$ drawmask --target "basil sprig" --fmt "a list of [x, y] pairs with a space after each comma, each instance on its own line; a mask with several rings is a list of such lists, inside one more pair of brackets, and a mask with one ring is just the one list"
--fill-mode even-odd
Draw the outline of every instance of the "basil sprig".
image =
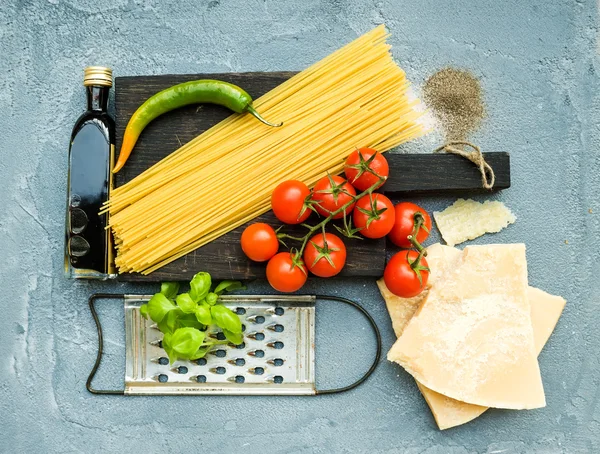
[[[245, 288], [241, 282], [226, 280], [217, 285], [214, 290], [210, 291], [212, 283], [210, 274], [203, 272], [198, 272], [190, 282], [190, 292], [178, 294], [180, 285], [175, 282], [165, 282], [161, 284], [161, 291], [157, 293], [145, 304], [141, 306], [140, 313], [146, 318], [150, 317], [157, 325], [163, 336], [162, 345], [172, 363], [178, 360], [196, 360], [202, 358], [216, 345], [231, 342], [237, 345], [243, 343], [242, 325], [238, 315], [217, 301], [221, 293]], [[206, 335], [206, 331], [212, 324], [221, 328], [226, 338], [226, 341], [214, 340]]]

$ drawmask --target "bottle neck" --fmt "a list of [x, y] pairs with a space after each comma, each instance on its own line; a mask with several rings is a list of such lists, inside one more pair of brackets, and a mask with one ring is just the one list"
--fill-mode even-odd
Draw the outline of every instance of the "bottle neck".
[[109, 93], [110, 87], [100, 86], [86, 86], [87, 98], [87, 107], [89, 111], [97, 111], [106, 112], [107, 110]]

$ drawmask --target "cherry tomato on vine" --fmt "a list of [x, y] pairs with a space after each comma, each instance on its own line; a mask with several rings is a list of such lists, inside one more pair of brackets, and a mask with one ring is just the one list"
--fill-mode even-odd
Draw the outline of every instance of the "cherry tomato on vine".
[[307, 185], [300, 181], [296, 180], [289, 180], [283, 182], [276, 187], [271, 196], [271, 207], [276, 217], [282, 222], [289, 224], [298, 224], [304, 222], [310, 215], [311, 211], [305, 202], [309, 200], [310, 190]]
[[388, 236], [392, 242], [396, 245], [404, 248], [408, 248], [412, 247], [411, 241], [406, 238], [414, 233], [415, 223], [419, 218], [414, 216], [418, 213], [422, 215], [421, 225], [416, 236], [417, 242], [421, 243], [426, 240], [432, 227], [432, 223], [431, 218], [425, 210], [416, 204], [408, 202], [401, 202], [395, 206], [395, 220], [394, 225]]
[[[416, 260], [420, 254], [414, 250], [408, 250], [406, 251], [400, 251], [391, 258], [384, 271], [384, 281], [388, 289], [397, 296], [404, 298], [410, 298], [418, 295], [426, 287], [429, 275], [428, 265], [426, 260], [423, 256], [417, 266]], [[421, 278], [419, 281], [419, 274]]]
[[394, 225], [395, 215], [393, 204], [387, 197], [382, 194], [376, 193], [362, 197], [357, 201], [353, 213], [353, 220], [356, 228], [361, 228], [360, 233], [364, 236], [370, 238], [381, 238], [388, 234]]
[[[349, 203], [356, 194], [355, 188], [346, 181], [346, 180], [339, 176], [334, 176], [328, 175], [317, 182], [313, 190], [312, 200], [314, 201], [317, 212], [323, 216], [328, 216], [333, 212], [339, 209], [347, 203]], [[351, 213], [354, 205], [352, 204], [344, 210], [347, 215]], [[340, 212], [332, 218], [339, 219], [343, 217], [344, 212]]]
[[[388, 178], [389, 172], [389, 166], [386, 158], [375, 150], [370, 148], [362, 148], [356, 150], [350, 154], [346, 161], [345, 170], [344, 170], [347, 180], [358, 190], [363, 192], [379, 182], [379, 176]], [[381, 186], [382, 182], [376, 187]], [[374, 171], [377, 175], [373, 174]]]
[[346, 248], [342, 240], [334, 234], [326, 233], [325, 238], [322, 233], [314, 236], [308, 242], [303, 255], [304, 262], [309, 271], [315, 275], [321, 277], [331, 277], [337, 275], [344, 267], [346, 260]]
[[307, 279], [307, 273], [306, 268], [300, 258], [296, 259], [293, 253], [287, 252], [280, 252], [271, 258], [267, 264], [266, 273], [269, 284], [276, 290], [282, 292], [293, 292], [299, 290], [305, 283]]
[[254, 261], [261, 262], [268, 260], [277, 253], [279, 246], [277, 235], [273, 228], [267, 224], [263, 223], [255, 223], [248, 226], [241, 235], [241, 246], [243, 251], [248, 258]]

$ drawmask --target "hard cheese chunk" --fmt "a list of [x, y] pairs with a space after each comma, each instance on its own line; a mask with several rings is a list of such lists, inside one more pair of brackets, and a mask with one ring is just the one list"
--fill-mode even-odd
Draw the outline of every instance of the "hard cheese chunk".
[[514, 214], [502, 203], [498, 201], [486, 201], [482, 203], [469, 199], [468, 200], [458, 199], [455, 203], [441, 212], [435, 212], [433, 213], [436, 224], [443, 238], [450, 247], [460, 243], [477, 238], [487, 233], [494, 233], [500, 231], [517, 220]]
[[530, 307], [527, 295], [527, 274], [524, 245], [468, 246], [459, 261], [443, 275], [443, 285], [432, 286], [427, 297], [388, 354], [388, 359], [399, 363], [419, 382], [432, 390], [457, 400], [481, 406], [518, 409], [537, 408], [546, 404], [534, 346]]
[[395, 295], [388, 290], [384, 282], [383, 278], [376, 282], [386, 303], [387, 308], [391, 318], [394, 331], [398, 338], [428, 293], [429, 289], [439, 277], [445, 273], [446, 269], [454, 264], [463, 253], [458, 249], [437, 243], [427, 247], [427, 260], [431, 271], [429, 277], [427, 286], [422, 293], [412, 298], [402, 298]]
[[[529, 287], [528, 292], [531, 308], [532, 324], [535, 348], [538, 354], [540, 353], [556, 325], [564, 308], [566, 302], [562, 297], [551, 295], [534, 287]], [[433, 391], [417, 382], [420, 390], [429, 406], [440, 429], [445, 429], [464, 424], [476, 418], [488, 409], [487, 407], [470, 404], [453, 399]]]

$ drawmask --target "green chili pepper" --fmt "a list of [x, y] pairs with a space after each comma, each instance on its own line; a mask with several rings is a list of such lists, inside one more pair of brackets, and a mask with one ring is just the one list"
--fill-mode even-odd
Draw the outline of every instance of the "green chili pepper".
[[126, 162], [142, 130], [154, 119], [167, 112], [190, 104], [207, 103], [222, 105], [237, 113], [248, 112], [262, 122], [269, 126], [278, 127], [284, 123], [274, 124], [269, 122], [262, 118], [252, 106], [252, 98], [247, 92], [235, 85], [221, 81], [208, 79], [191, 81], [179, 84], [164, 90], [154, 95], [144, 102], [135, 112], [130, 119], [125, 130], [118, 160], [112, 172], [117, 173]]

